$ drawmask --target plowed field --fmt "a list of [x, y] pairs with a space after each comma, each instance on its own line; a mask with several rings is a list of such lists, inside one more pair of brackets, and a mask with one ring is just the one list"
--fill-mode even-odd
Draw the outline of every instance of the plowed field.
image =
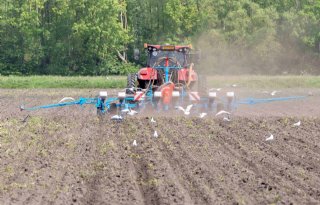
[[[279, 102], [251, 107], [247, 106], [239, 107], [229, 123], [210, 115], [202, 119], [195, 116], [186, 117], [181, 115], [143, 114], [128, 118], [122, 123], [112, 121], [108, 118], [98, 119], [93, 106], [61, 108], [31, 112], [20, 112], [19, 105], [26, 102], [32, 105], [55, 102], [66, 96], [93, 96], [97, 91], [81, 90], [0, 90], [0, 204], [320, 204], [320, 122], [318, 105], [320, 101], [318, 93], [304, 100], [291, 102]], [[274, 134], [274, 140], [265, 141], [270, 134]], [[296, 128], [292, 125], [300, 119], [301, 125]], [[158, 131], [159, 137], [153, 137], [154, 131]], [[153, 116], [157, 123], [149, 122]], [[132, 145], [135, 139], [138, 146]]]

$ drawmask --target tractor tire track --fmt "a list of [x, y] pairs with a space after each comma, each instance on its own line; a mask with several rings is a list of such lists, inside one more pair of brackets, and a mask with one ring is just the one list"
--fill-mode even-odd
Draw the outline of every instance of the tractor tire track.
[[[175, 132], [170, 134], [174, 140], [174, 144], [180, 144], [177, 148], [182, 152], [181, 156], [184, 156], [189, 159], [189, 165], [191, 162], [191, 167], [193, 167], [193, 172], [201, 178], [207, 179], [202, 183], [216, 192], [215, 194], [211, 193], [211, 196], [216, 195], [218, 199], [212, 199], [216, 202], [213, 203], [219, 203], [223, 204], [222, 201], [232, 203], [237, 203], [237, 201], [241, 201], [241, 195], [246, 194], [241, 191], [243, 189], [234, 190], [235, 184], [231, 181], [227, 179], [220, 177], [225, 175], [223, 169], [220, 169], [218, 163], [208, 167], [208, 160], [202, 160], [202, 158], [208, 159], [208, 152], [203, 152], [204, 150], [202, 145], [205, 144], [205, 141], [197, 142], [198, 137], [202, 134], [202, 131], [195, 129], [191, 132], [185, 132], [177, 128], [181, 126], [175, 122], [168, 120], [172, 127]], [[188, 134], [195, 134], [198, 136], [193, 136], [190, 140]], [[221, 196], [225, 196], [227, 198], [222, 198]], [[213, 156], [217, 154], [218, 153], [213, 153]], [[180, 130], [180, 132], [175, 131]], [[247, 201], [250, 202], [250, 199]], [[170, 131], [171, 130], [165, 130]]]
[[[219, 203], [218, 196], [220, 195], [219, 192], [213, 192], [217, 189], [221, 188], [217, 181], [206, 175], [204, 176], [201, 174], [206, 173], [211, 173], [199, 160], [195, 159], [192, 155], [194, 153], [188, 153], [179, 141], [183, 139], [183, 137], [176, 133], [173, 134], [171, 130], [176, 130], [170, 122], [163, 121], [161, 128], [161, 132], [163, 136], [171, 136], [163, 140], [160, 146], [166, 158], [174, 169], [180, 172], [179, 175], [186, 189], [190, 190], [192, 198], [195, 202], [195, 204], [204, 204]], [[175, 138], [179, 137], [181, 139], [173, 143], [173, 141], [170, 137]], [[165, 126], [165, 123], [170, 123], [171, 127], [169, 128]], [[215, 187], [215, 189], [212, 188]]]
[[190, 197], [187, 192], [177, 181], [177, 177], [174, 173], [174, 171], [163, 157], [162, 153], [157, 147], [157, 139], [152, 138], [153, 133], [154, 129], [152, 127], [148, 126], [148, 122], [145, 120], [133, 125], [134, 129], [139, 129], [139, 134], [135, 133], [138, 137], [137, 139], [140, 144], [132, 149], [133, 153], [139, 155], [139, 157], [133, 160], [138, 173], [140, 174], [138, 179], [141, 184], [141, 189], [145, 191], [143, 191], [145, 198], [145, 204], [193, 204]]
[[123, 145], [121, 144], [122, 140], [121, 140], [123, 129], [120, 124], [109, 121], [107, 120], [108, 128], [103, 127], [97, 130], [97, 137], [94, 143], [98, 146], [94, 149], [95, 158], [92, 164], [92, 170], [96, 173], [91, 177], [89, 177], [88, 184], [88, 192], [85, 197], [85, 204], [103, 204], [107, 201], [111, 204], [141, 204], [143, 200], [141, 195], [136, 186], [138, 186], [132, 178], [135, 174], [133, 173], [125, 152], [122, 151]]
[[[245, 133], [249, 136], [255, 136], [257, 132], [246, 130], [245, 132], [237, 131], [234, 135], [230, 131], [226, 132], [222, 130], [220, 134], [227, 137], [223, 138], [219, 138], [219, 140], [215, 140], [216, 143], [224, 143], [225, 149], [227, 150], [244, 163], [255, 173], [260, 173], [265, 176], [275, 176], [272, 180], [274, 184], [277, 187], [281, 186], [285, 189], [291, 190], [293, 193], [297, 194], [295, 191], [297, 186], [304, 190], [309, 190], [307, 184], [302, 180], [292, 178], [291, 176], [297, 176], [297, 173], [292, 173], [291, 169], [287, 169], [287, 172], [290, 172], [290, 175], [279, 175], [283, 169], [287, 167], [291, 167], [288, 163], [273, 156], [267, 153], [263, 150], [255, 149], [258, 150], [256, 154], [258, 156], [263, 156], [263, 163], [256, 161], [255, 163], [256, 159], [250, 156], [253, 155], [244, 150], [251, 150], [245, 147], [251, 147], [255, 144], [250, 143], [249, 144], [250, 140], [241, 140], [238, 133]], [[213, 128], [207, 124], [207, 128], [213, 132], [214, 132]], [[240, 150], [240, 153], [237, 153], [233, 150]], [[311, 197], [312, 201], [317, 200], [317, 196], [315, 200], [313, 197]], [[318, 191], [314, 190], [313, 191], [316, 195]], [[294, 199], [297, 196], [293, 196]], [[310, 195], [306, 193], [305, 195]], [[262, 183], [266, 184], [265, 182]]]
[[[266, 143], [262, 144], [265, 145], [267, 154], [266, 156], [272, 158], [267, 166], [274, 166], [275, 175], [278, 171], [282, 176], [287, 176], [289, 181], [290, 179], [297, 186], [301, 186], [302, 189], [306, 190], [304, 186], [308, 186], [314, 187], [320, 183], [319, 177], [314, 177], [308, 180], [310, 182], [306, 183], [306, 177], [299, 176], [300, 172], [304, 170], [309, 172], [313, 172], [313, 168], [317, 164], [308, 164], [305, 166], [303, 166], [304, 163], [302, 158], [297, 155], [297, 152], [294, 152], [295, 148], [287, 145], [284, 148], [283, 145], [279, 145], [278, 143]], [[293, 167], [287, 171], [287, 175], [282, 172], [281, 167], [283, 166], [288, 167]], [[312, 190], [312, 187], [307, 194], [316, 195], [320, 193], [316, 190]], [[252, 129], [245, 132], [240, 129], [238, 130], [242, 133], [249, 133], [249, 135], [254, 136]], [[313, 176], [319, 175], [317, 170]], [[256, 141], [257, 138], [255, 138], [250, 141]], [[251, 140], [244, 140], [245, 143]], [[300, 149], [300, 154], [303, 153]], [[311, 170], [306, 170], [308, 169], [311, 167]], [[292, 177], [296, 175], [298, 177]], [[309, 161], [312, 162], [312, 160]]]

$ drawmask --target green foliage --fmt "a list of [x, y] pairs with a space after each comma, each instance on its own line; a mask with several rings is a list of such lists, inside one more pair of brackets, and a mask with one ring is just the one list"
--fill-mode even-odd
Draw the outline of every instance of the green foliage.
[[[126, 76], [74, 76], [70, 77], [56, 76], [29, 76], [25, 77], [19, 76], [0, 76], [0, 88], [13, 88], [17, 89], [36, 88], [99, 88], [103, 89], [110, 88], [125, 88], [126, 84]], [[320, 77], [314, 76], [267, 76], [257, 75], [225, 76], [215, 75], [217, 76], [207, 76], [207, 82], [209, 87], [228, 87], [231, 85], [236, 84], [243, 88], [267, 89], [304, 88], [320, 88]], [[3, 130], [0, 125], [0, 134], [4, 135], [9, 132], [7, 130]]]
[[104, 88], [102, 89], [111, 88], [124, 88], [126, 85], [126, 78], [121, 76], [101, 76], [97, 77], [79, 76], [68, 77], [56, 76], [27, 76], [29, 77], [21, 76], [0, 76], [0, 88], [20, 88], [24, 89], [29, 88]]
[[9, 0], [1, 0], [1, 47], [0, 56], [2, 64], [0, 64], [0, 73], [5, 74], [58, 74], [71, 75], [78, 74], [87, 75], [116, 73], [120, 73], [125, 71], [114, 70], [114, 66], [118, 65], [122, 68], [126, 66], [115, 60], [118, 51], [125, 50], [127, 44], [131, 39], [127, 29], [125, 29], [119, 20], [119, 14], [126, 11], [126, 4], [117, 1], [109, 0], [99, 0], [95, 1], [79, 0], [50, 0], [46, 1], [34, 0], [23, 0], [19, 1]]
[[[131, 55], [134, 47], [142, 50], [143, 43], [164, 44], [162, 43], [179, 44], [199, 43], [205, 34], [205, 39], [213, 50], [214, 58], [223, 55], [233, 55], [242, 59], [243, 66], [254, 65], [252, 69], [245, 72], [261, 72], [263, 65], [273, 63], [289, 67], [288, 63], [303, 53], [303, 57], [298, 61], [305, 61], [297, 66], [302, 69], [304, 63], [309, 68], [319, 63], [320, 25], [320, 0], [240, 0], [236, 1], [226, 0], [100, 0], [93, 1], [83, 0], [0, 0], [0, 74], [7, 75], [12, 74], [19, 75], [46, 74], [63, 75], [94, 75], [123, 74], [136, 71], [137, 67], [129, 62], [134, 62]], [[243, 58], [249, 56], [260, 59], [261, 63], [257, 63]], [[293, 58], [283, 55], [288, 49]], [[202, 49], [201, 43], [197, 46]], [[236, 50], [230, 53], [230, 49]], [[215, 61], [215, 65], [220, 64]]]

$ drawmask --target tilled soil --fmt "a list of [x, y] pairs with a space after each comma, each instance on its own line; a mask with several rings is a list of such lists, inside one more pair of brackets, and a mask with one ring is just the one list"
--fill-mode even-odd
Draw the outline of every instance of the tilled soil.
[[[89, 106], [82, 108], [72, 107], [31, 112], [19, 112], [17, 106], [24, 98], [35, 104], [59, 100], [62, 91], [49, 91], [33, 96], [31, 91], [15, 96], [6, 91], [0, 97], [1, 115], [0, 120], [0, 204], [320, 204], [320, 118], [310, 115], [299, 116], [257, 115], [235, 115], [229, 123], [210, 115], [203, 119], [195, 117], [152, 115], [157, 122], [150, 123], [151, 115], [130, 117], [121, 123], [111, 121], [108, 117], [101, 119], [96, 116], [94, 108]], [[300, 119], [302, 125], [296, 128], [292, 125]], [[265, 140], [270, 134], [274, 134], [274, 140], [270, 141]], [[155, 130], [159, 133], [158, 137], [153, 136]], [[238, 113], [246, 113], [246, 107]], [[315, 109], [310, 103], [308, 109]], [[138, 146], [132, 146], [135, 139]]]

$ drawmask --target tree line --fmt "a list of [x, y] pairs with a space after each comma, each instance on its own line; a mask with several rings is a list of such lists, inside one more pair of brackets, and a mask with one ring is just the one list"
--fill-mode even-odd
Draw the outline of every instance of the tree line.
[[91, 75], [124, 74], [135, 70], [143, 63], [143, 59], [138, 62], [133, 60], [133, 49], [142, 49], [144, 42], [156, 44], [166, 43], [175, 44], [186, 44], [193, 43], [197, 48], [201, 49], [203, 58], [199, 66], [205, 71], [212, 73], [234, 72], [257, 73], [297, 72], [304, 71], [312, 73], [319, 73], [320, 29], [320, 0], [160, 0], [31, 0], [0, 0], [0, 74], [5, 75], [11, 74], [22, 75], [40, 74], [75, 75]]

